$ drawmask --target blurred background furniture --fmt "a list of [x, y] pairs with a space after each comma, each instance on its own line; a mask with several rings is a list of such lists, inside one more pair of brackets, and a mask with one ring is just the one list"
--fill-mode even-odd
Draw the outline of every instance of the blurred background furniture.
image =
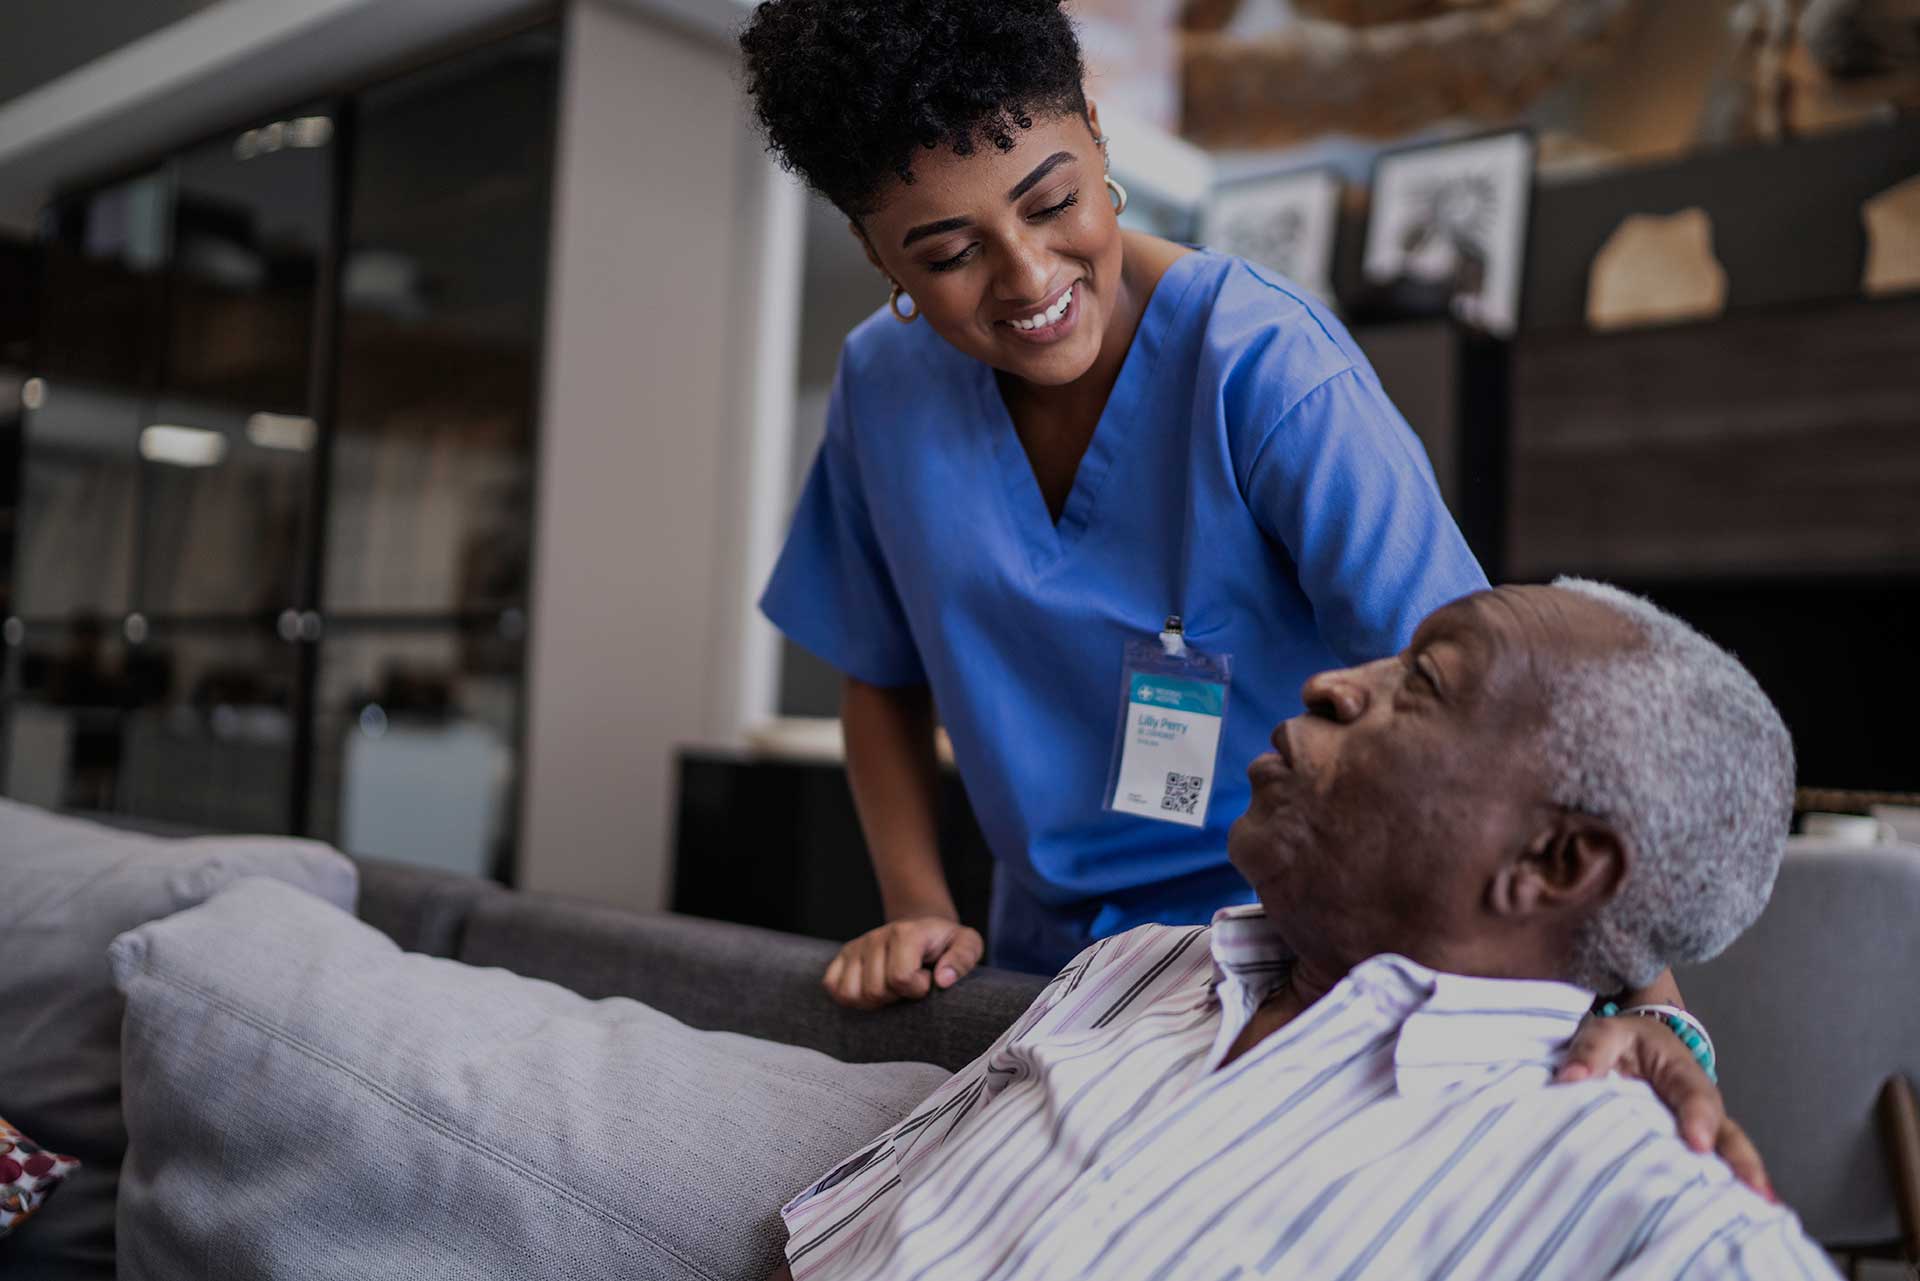
[[1854, 846], [1796, 838], [1789, 847], [1771, 902], [1757, 924], [1715, 961], [1677, 973], [1680, 988], [1714, 1036], [1727, 1104], [1765, 1156], [1778, 1193], [1800, 1213], [1811, 1235], [1839, 1252], [1920, 1263], [1920, 1136], [1912, 1120], [1912, 1091], [1920, 1082], [1920, 847], [1905, 845]]
[[511, 774], [511, 752], [493, 729], [479, 722], [455, 722], [438, 726], [390, 729], [377, 737], [356, 734], [348, 740], [342, 789], [344, 803], [339, 841], [345, 848], [382, 850], [392, 859], [483, 877], [492, 871], [486, 856], [501, 841]]
[[316, 835], [358, 852], [505, 876], [514, 860], [532, 524], [531, 500], [560, 50], [553, 24], [528, 29], [186, 140], [140, 168], [61, 193], [44, 211], [35, 272], [0, 255], [0, 284], [33, 279], [39, 303], [26, 323], [13, 291], [0, 315], [0, 375], [28, 349], [32, 378], [0, 386], [0, 495], [7, 661], [0, 703], [8, 794], [42, 804], [224, 830]]
[[[865, 933], [883, 920], [878, 890], [837, 749], [825, 759], [798, 759], [752, 750], [688, 749], [678, 753], [673, 911], [839, 941]], [[937, 833], [945, 872], [962, 920], [986, 935], [993, 863], [956, 771], [941, 769]]]

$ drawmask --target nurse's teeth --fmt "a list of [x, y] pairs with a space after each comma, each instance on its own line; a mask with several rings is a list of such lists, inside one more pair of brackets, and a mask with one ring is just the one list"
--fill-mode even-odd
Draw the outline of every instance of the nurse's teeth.
[[1057, 322], [1065, 313], [1072, 300], [1071, 286], [1052, 307], [1025, 320], [1016, 319], [1009, 322], [1015, 327], [1024, 330], [1031, 330], [1047, 326]]

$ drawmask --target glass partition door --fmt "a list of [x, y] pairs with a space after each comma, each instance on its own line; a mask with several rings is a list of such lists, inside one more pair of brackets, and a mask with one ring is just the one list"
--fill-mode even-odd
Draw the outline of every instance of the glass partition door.
[[147, 172], [58, 200], [44, 216], [41, 324], [21, 431], [21, 497], [9, 607], [0, 790], [23, 801], [192, 829], [311, 833], [358, 853], [498, 875], [511, 872], [520, 741], [535, 428], [559, 57], [557, 33], [549, 23], [334, 101], [310, 102], [188, 146]]
[[298, 827], [294, 801], [302, 653], [278, 620], [300, 608], [315, 439], [313, 338], [320, 323], [334, 190], [333, 109], [318, 104], [282, 120], [216, 137], [131, 180], [57, 203], [46, 218], [43, 338], [25, 425], [22, 516], [16, 561], [6, 779], [8, 794], [45, 805], [135, 816], [199, 829], [289, 831]]
[[350, 182], [353, 193], [342, 273], [337, 404], [329, 459], [310, 793], [310, 831], [349, 850], [484, 875], [509, 871], [516, 810], [533, 471], [558, 64], [552, 32], [541, 30], [370, 91], [358, 101]]

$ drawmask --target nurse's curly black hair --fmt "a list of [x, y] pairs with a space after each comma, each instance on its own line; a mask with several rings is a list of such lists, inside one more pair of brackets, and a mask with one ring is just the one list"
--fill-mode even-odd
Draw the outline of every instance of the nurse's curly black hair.
[[1085, 110], [1081, 47], [1059, 0], [768, 0], [758, 6], [741, 35], [748, 92], [771, 151], [782, 164], [855, 219], [872, 211], [879, 193], [894, 177], [911, 184], [915, 154], [945, 146], [964, 156], [983, 145], [1010, 151], [1018, 133], [1042, 116]]

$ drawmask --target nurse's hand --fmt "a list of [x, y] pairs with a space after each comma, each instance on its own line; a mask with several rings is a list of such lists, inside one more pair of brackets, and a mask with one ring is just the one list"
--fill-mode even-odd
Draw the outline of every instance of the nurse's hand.
[[847, 943], [827, 968], [822, 984], [834, 1001], [853, 1008], [876, 1009], [903, 999], [921, 999], [937, 988], [948, 989], [978, 965], [985, 949], [979, 932], [944, 917], [924, 916], [892, 921]]
[[1588, 1018], [1582, 1022], [1554, 1079], [1560, 1084], [1613, 1074], [1644, 1080], [1675, 1115], [1680, 1138], [1696, 1152], [1715, 1151], [1743, 1183], [1771, 1201], [1776, 1199], [1759, 1153], [1742, 1128], [1727, 1115], [1722, 1095], [1690, 1051], [1666, 1026], [1652, 1019], [1630, 1017]]

